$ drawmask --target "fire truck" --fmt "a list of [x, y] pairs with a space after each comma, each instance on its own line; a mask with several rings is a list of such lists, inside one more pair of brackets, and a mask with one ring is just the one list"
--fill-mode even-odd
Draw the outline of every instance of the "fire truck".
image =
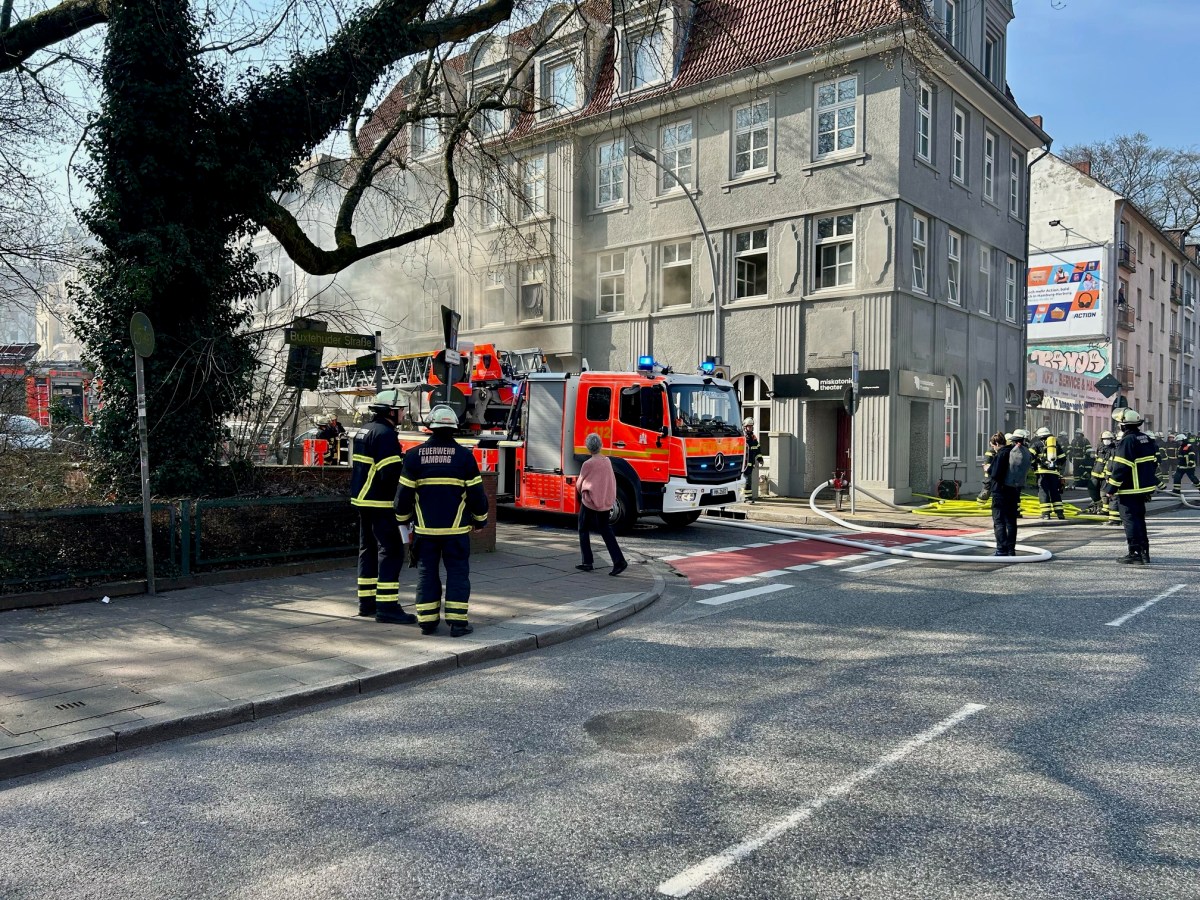
[[745, 456], [739, 402], [732, 384], [713, 375], [711, 363], [692, 374], [679, 374], [642, 356], [635, 372], [550, 373], [539, 351], [498, 351], [494, 345], [478, 345], [463, 353], [460, 381], [445, 363], [444, 354], [434, 355], [424, 383], [389, 385], [413, 398], [401, 424], [400, 443], [405, 451], [429, 437], [419, 426], [430, 406], [444, 402], [456, 410], [460, 418], [459, 442], [473, 448], [482, 470], [497, 472], [497, 502], [520, 508], [577, 514], [576, 482], [587, 453], [584, 439], [593, 432], [600, 436], [604, 454], [611, 458], [619, 487], [612, 520], [616, 529], [627, 532], [640, 516], [658, 516], [668, 527], [679, 528], [694, 522], [703, 511], [738, 503]]
[[6, 409], [0, 411], [19, 412], [32, 418], [45, 428], [51, 425], [51, 410], [53, 403], [61, 403], [83, 422], [90, 424], [93, 410], [93, 374], [76, 362], [34, 361], [39, 348], [38, 344], [0, 345], [0, 402]]

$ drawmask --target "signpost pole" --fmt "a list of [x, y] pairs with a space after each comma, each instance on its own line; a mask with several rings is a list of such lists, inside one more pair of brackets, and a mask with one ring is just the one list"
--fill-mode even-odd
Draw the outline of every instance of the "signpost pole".
[[377, 394], [382, 391], [383, 379], [382, 344], [381, 335], [381, 331], [375, 331], [375, 389]]
[[130, 321], [130, 335], [135, 351], [135, 382], [142, 504], [147, 593], [153, 596], [156, 592], [152, 524], [152, 513], [149, 475], [147, 414], [144, 359], [153, 353], [155, 341], [152, 324], [144, 313], [136, 312]]
[[857, 461], [855, 453], [855, 416], [858, 398], [859, 380], [859, 354], [857, 350], [852, 351], [851, 394], [850, 452], [850, 499], [851, 515], [856, 515], [856, 494], [855, 487], [857, 483]]

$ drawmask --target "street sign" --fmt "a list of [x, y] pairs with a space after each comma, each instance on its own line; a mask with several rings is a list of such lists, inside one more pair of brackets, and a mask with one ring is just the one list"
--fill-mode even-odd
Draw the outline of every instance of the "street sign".
[[458, 350], [448, 348], [444, 350], [445, 357], [446, 364], [456, 366], [460, 364], [462, 360], [461, 354]]
[[843, 408], [850, 417], [855, 415], [859, 404], [860, 398], [853, 385], [847, 385], [844, 389], [842, 397]]
[[284, 342], [298, 347], [317, 348], [331, 347], [341, 349], [372, 351], [375, 349], [375, 336], [350, 333], [322, 331], [292, 328], [285, 328]]
[[1095, 387], [1101, 394], [1107, 398], [1112, 396], [1120, 391], [1121, 387], [1121, 382], [1110, 373], [1095, 382]]
[[1123, 395], [1119, 395], [1114, 398], [1112, 406], [1113, 411], [1120, 408], [1128, 408], [1128, 399]]
[[131, 318], [130, 327], [130, 335], [136, 354], [143, 358], [151, 356], [155, 348], [155, 335], [153, 327], [148, 317], [143, 312], [135, 312]]
[[461, 315], [445, 305], [441, 305], [441, 313], [445, 343], [445, 348], [453, 350], [457, 350], [458, 344], [458, 338], [459, 324], [461, 320]]

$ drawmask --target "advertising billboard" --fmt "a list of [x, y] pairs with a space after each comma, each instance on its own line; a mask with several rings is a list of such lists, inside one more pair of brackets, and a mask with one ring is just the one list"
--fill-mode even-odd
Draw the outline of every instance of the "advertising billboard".
[[1083, 414], [1088, 403], [1100, 404], [1106, 407], [1111, 405], [1110, 400], [1096, 387], [1096, 383], [1111, 372], [1111, 346], [1105, 343], [1072, 345], [1067, 344], [1030, 346], [1028, 350], [1027, 389], [1045, 391], [1042, 408]]
[[1102, 338], [1108, 335], [1108, 307], [1104, 268], [1106, 247], [1092, 247], [1030, 255], [1027, 283], [1027, 310], [1028, 340], [1033, 343], [1042, 341], [1087, 338]]

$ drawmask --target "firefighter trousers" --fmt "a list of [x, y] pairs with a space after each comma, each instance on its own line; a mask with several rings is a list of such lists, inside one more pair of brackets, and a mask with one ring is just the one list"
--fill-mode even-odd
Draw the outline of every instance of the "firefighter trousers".
[[1101, 500], [1102, 480], [1095, 476], [1089, 476], [1087, 483], [1087, 487], [1091, 503], [1093, 507], [1098, 507]]
[[1176, 468], [1173, 478], [1173, 482], [1177, 492], [1180, 487], [1185, 475], [1190, 479], [1194, 486], [1200, 486], [1200, 480], [1198, 480], [1194, 469], [1188, 469]]
[[444, 617], [449, 625], [466, 625], [468, 621], [468, 604], [470, 596], [469, 558], [470, 554], [470, 534], [455, 535], [421, 536], [416, 537], [417, 577], [416, 602], [415, 607], [419, 625], [425, 628], [436, 626], [441, 617], [442, 597], [441, 566], [446, 570], [445, 610]]
[[1039, 506], [1040, 515], [1044, 518], [1048, 518], [1053, 514], [1060, 518], [1064, 517], [1064, 507], [1062, 497], [1062, 480], [1060, 475], [1051, 473], [1037, 475]]
[[399, 598], [399, 577], [403, 562], [404, 549], [394, 511], [390, 508], [359, 507], [359, 518], [358, 600], [365, 611], [370, 610], [376, 602], [396, 602]]
[[1150, 551], [1145, 518], [1146, 510], [1147, 494], [1118, 494], [1117, 499], [1121, 522], [1124, 528], [1129, 552], [1140, 554]]

